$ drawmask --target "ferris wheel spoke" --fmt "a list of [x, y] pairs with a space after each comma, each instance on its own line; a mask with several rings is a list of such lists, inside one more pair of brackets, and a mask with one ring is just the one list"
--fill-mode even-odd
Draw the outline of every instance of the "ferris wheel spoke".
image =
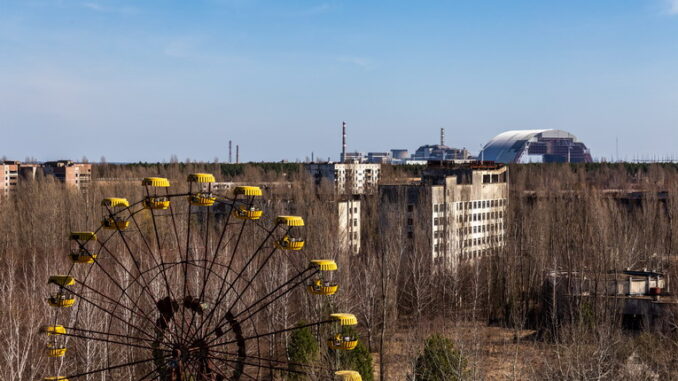
[[[299, 285], [304, 283], [318, 273], [317, 269], [309, 275], [292, 285], [274, 298], [261, 306], [246, 317], [238, 320], [243, 321], [247, 321], [273, 303], [296, 288]], [[281, 289], [303, 275], [303, 274], [312, 269], [308, 268], [271, 292], [267, 295], [255, 302], [243, 311], [241, 311], [232, 318], [237, 319], [239, 316], [256, 306], [264, 300], [278, 292]], [[209, 334], [217, 332], [219, 329], [223, 329], [223, 322], [220, 322], [217, 327], [204, 336], [209, 336]], [[208, 341], [209, 345], [218, 339], [218, 337]], [[224, 331], [222, 335], [231, 331], [232, 327]]]
[[[252, 255], [238, 273], [235, 278], [230, 284], [227, 290], [224, 293], [224, 288], [226, 285], [228, 276], [225, 276], [222, 280], [218, 293], [217, 299], [214, 304], [215, 306], [221, 304], [237, 282], [242, 276], [249, 265], [262, 249], [273, 234], [276, 229], [272, 229]], [[227, 269], [232, 269], [233, 260], [244, 230], [246, 220], [244, 220], [234, 247], [232, 251]], [[208, 315], [201, 323], [195, 332], [201, 332], [205, 325], [209, 327], [212, 322], [216, 309], [211, 309]], [[226, 316], [219, 318], [217, 326], [221, 324]]]
[[[222, 318], [217, 321], [217, 326], [223, 324], [227, 317], [232, 311], [232, 310], [237, 304], [245, 293], [249, 288], [254, 280], [264, 268], [277, 249], [273, 248], [260, 267], [256, 271], [254, 275], [249, 279], [245, 287], [238, 293], [236, 298]], [[231, 284], [235, 284], [237, 282], [237, 278], [236, 280]]]
[[[258, 339], [264, 337], [297, 330], [310, 327], [314, 327], [334, 322], [334, 320], [326, 320], [324, 321], [300, 325], [293, 327], [265, 333], [259, 334], [253, 336], [245, 337], [240, 340], [246, 341]], [[238, 340], [231, 340], [215, 344], [210, 344], [206, 347], [211, 348], [233, 344], [238, 342]]]
[[227, 358], [218, 357], [214, 356], [208, 356], [209, 359], [217, 360], [222, 362], [227, 363], [235, 364], [240, 363], [253, 367], [271, 370], [275, 370], [287, 372], [304, 375], [309, 373], [299, 370], [295, 370], [283, 367], [280, 367], [269, 364], [268, 365], [264, 365], [254, 362], [249, 362], [244, 360], [240, 358], [236, 360], [231, 360]]
[[[139, 273], [139, 277], [144, 284], [145, 288], [148, 292], [151, 297], [151, 299], [155, 302], [157, 299], [151, 291], [143, 271], [141, 271], [141, 267], [130, 246], [122, 231], [118, 230], [119, 235], [121, 240], [124, 245], [127, 252], [132, 260], [132, 262], [136, 268]], [[140, 232], [139, 226], [136, 222], [136, 219], [132, 218], [132, 220], [139, 230]], [[139, 234], [142, 236], [143, 238], [143, 234]]]
[[[156, 221], [155, 211], [151, 208], [151, 213], [154, 231], [156, 239], [157, 249], [158, 247], [158, 253], [162, 253], [162, 246], [160, 240], [158, 229]], [[167, 276], [167, 272], [162, 267], [161, 271], [166, 287], [167, 294], [170, 298], [174, 300], [178, 300], [174, 294], [170, 285], [169, 280]], [[163, 266], [164, 268], [165, 263], [163, 259], [161, 254], [159, 254], [160, 260], [159, 264], [155, 257], [152, 253], [150, 255], [157, 266]], [[183, 325], [177, 325], [176, 315], [172, 313], [171, 318], [174, 324], [178, 326], [181, 331], [182, 336], [183, 334]], [[142, 238], [147, 248], [152, 252], [150, 245], [144, 236], [142, 234]], [[150, 198], [150, 194], [147, 188], [147, 194]]]
[[[160, 367], [157, 367], [150, 372], [144, 375], [140, 378], [135, 381], [137, 381], [152, 380], [158, 379], [160, 377], [160, 373], [159, 371]], [[153, 375], [154, 373], [158, 373], [157, 375], [151, 378], [148, 377], [154, 376]]]
[[[247, 358], [261, 361], [272, 362], [280, 364], [292, 365], [307, 368], [314, 370], [328, 370], [328, 369], [318, 366], [311, 365], [293, 362], [261, 357], [255, 356], [249, 354], [245, 357]], [[240, 356], [236, 353], [229, 352], [216, 350], [212, 349], [210, 352], [226, 355], [232, 357], [237, 357]]]
[[[295, 283], [276, 296], [271, 300], [268, 301], [246, 317], [240, 320], [248, 320], [259, 312], [273, 303], [285, 295], [292, 291], [298, 286], [303, 284], [318, 273], [320, 271], [316, 270], [311, 273]], [[254, 303], [244, 310], [235, 315], [236, 319], [241, 315], [271, 296], [278, 292], [286, 286], [293, 282], [298, 278], [311, 269], [306, 269], [301, 273], [292, 278], [265, 296]]]
[[221, 365], [225, 366], [233, 371], [234, 375], [238, 375], [247, 377], [249, 379], [254, 380], [258, 380], [258, 378], [256, 378], [247, 373], [244, 369], [239, 369], [237, 366], [238, 362], [234, 361], [235, 360], [228, 361], [225, 359], [217, 357], [210, 356], [209, 359], [212, 360], [218, 360]]
[[129, 322], [129, 319], [122, 318], [111, 312], [107, 309], [88, 299], [72, 290], [70, 290], [71, 293], [80, 299], [105, 313], [119, 321], [131, 327], [137, 329], [141, 333], [152, 339], [154, 338], [149, 335], [146, 331]]
[[132, 339], [139, 341], [155, 343], [166, 345], [169, 349], [170, 345], [168, 343], [160, 342], [156, 340], [147, 339], [139, 337], [130, 336], [101, 331], [90, 330], [74, 327], [64, 327], [67, 331], [75, 331], [94, 334], [101, 335], [111, 336], [123, 338]]
[[[139, 360], [107, 367], [82, 373], [67, 376], [66, 379], [71, 379], [83, 377], [95, 374], [109, 371], [122, 368], [129, 367], [157, 360], [157, 358], [151, 358], [149, 359]], [[169, 356], [163, 356], [165, 358]]]
[[[68, 333], [59, 334], [62, 336], [75, 338], [85, 340], [89, 340], [93, 341], [104, 342], [110, 344], [114, 344], [128, 347], [141, 348], [139, 349], [153, 350], [154, 348], [150, 346], [146, 346], [132, 343], [119, 341], [93, 336], [83, 335], [72, 333]], [[157, 349], [164, 352], [169, 352], [169, 349]], [[131, 339], [138, 339], [131, 336], [126, 336], [126, 338]], [[116, 336], [122, 336], [121, 334]]]
[[119, 306], [125, 310], [147, 321], [153, 325], [156, 325], [154, 321], [151, 319], [140, 309], [141, 313], [135, 310], [130, 308], [124, 304], [123, 304], [121, 300], [116, 300], [104, 294], [83, 282], [84, 281], [79, 281], [78, 284], [91, 291], [112, 303], [117, 306]]
[[[127, 289], [122, 286], [102, 265], [99, 261], [95, 259], [94, 262], [122, 293], [125, 297], [132, 302], [133, 306], [139, 310], [143, 314], [147, 316], [144, 310], [139, 306], [137, 301], [128, 294]], [[119, 261], [112, 253], [109, 249], [103, 245], [101, 246], [114, 260], [129, 276], [134, 277], [129, 270], [119, 262]], [[155, 300], [154, 296], [147, 287], [139, 282], [139, 284], [148, 298], [149, 296], [155, 304]], [[149, 320], [153, 320], [149, 318]]]

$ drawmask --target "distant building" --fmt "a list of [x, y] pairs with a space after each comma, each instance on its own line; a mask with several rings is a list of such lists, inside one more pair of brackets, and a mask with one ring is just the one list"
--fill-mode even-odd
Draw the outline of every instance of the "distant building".
[[[504, 245], [505, 222], [508, 199], [508, 168], [502, 164], [486, 163], [464, 164], [460, 165], [450, 164], [435, 165], [433, 161], [425, 171], [421, 181], [409, 184], [383, 185], [378, 188], [382, 211], [393, 210], [402, 218], [393, 225], [388, 217], [381, 218], [387, 224], [386, 229], [404, 226], [406, 236], [412, 245], [428, 245], [426, 250], [430, 252], [433, 263], [453, 270], [459, 263], [483, 257]], [[416, 237], [421, 233], [424, 237]]]
[[80, 189], [84, 190], [88, 188], [92, 179], [92, 165], [84, 163], [75, 163], [69, 160], [62, 160], [58, 161], [44, 162], [43, 167], [44, 174], [53, 176], [58, 180], [70, 186], [74, 186]]
[[347, 152], [343, 154], [342, 155], [344, 159], [343, 160], [344, 163], [361, 163], [365, 160], [364, 159], [363, 153], [362, 153], [355, 151], [357, 152]]
[[316, 183], [319, 184], [323, 178], [334, 183], [336, 192], [343, 194], [359, 194], [370, 193], [375, 190], [379, 180], [381, 168], [381, 164], [349, 163], [313, 163], [306, 166], [307, 169], [315, 179]]
[[387, 164], [391, 162], [391, 157], [389, 153], [387, 152], [368, 152], [367, 162], [370, 163], [383, 164]]
[[541, 130], [516, 130], [503, 132], [490, 140], [484, 147], [478, 157], [482, 160], [506, 163], [513, 163], [533, 161], [551, 163], [555, 162], [568, 163], [584, 163], [592, 161], [590, 151], [583, 142], [579, 141], [576, 136], [562, 130], [545, 129]]
[[0, 181], [0, 195], [5, 196], [9, 195], [15, 191], [18, 183], [18, 179], [19, 161], [4, 161], [0, 166], [0, 172], [2, 175], [2, 181]]
[[471, 157], [469, 151], [464, 148], [460, 149], [456, 148], [452, 148], [445, 145], [437, 144], [439, 145], [424, 145], [419, 147], [414, 154], [412, 158], [414, 160], [440, 161], [453, 160], [466, 160]]
[[360, 250], [361, 232], [361, 202], [359, 198], [349, 197], [348, 199], [337, 201], [338, 219], [338, 240], [341, 248], [352, 254], [358, 254]]

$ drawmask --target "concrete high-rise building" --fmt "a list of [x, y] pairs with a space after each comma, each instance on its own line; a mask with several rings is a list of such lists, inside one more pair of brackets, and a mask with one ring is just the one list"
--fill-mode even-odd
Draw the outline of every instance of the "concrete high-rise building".
[[395, 211], [396, 222], [391, 215], [382, 217], [385, 229], [396, 228], [405, 228], [404, 234], [413, 246], [416, 238], [417, 245], [428, 245], [425, 250], [430, 252], [432, 263], [447, 269], [454, 269], [461, 263], [485, 256], [504, 245], [505, 222], [508, 199], [508, 168], [502, 164], [477, 163], [456, 165], [431, 163], [420, 180], [416, 183], [379, 186], [380, 211]]
[[378, 184], [380, 175], [381, 168], [381, 164], [349, 163], [313, 163], [306, 166], [307, 169], [315, 179], [318, 185], [323, 178], [334, 183], [336, 192], [343, 194], [357, 194], [372, 193]]

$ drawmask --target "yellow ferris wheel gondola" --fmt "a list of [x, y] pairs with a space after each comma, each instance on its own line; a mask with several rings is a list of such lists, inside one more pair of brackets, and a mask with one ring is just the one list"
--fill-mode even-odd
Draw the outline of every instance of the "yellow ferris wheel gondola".
[[64, 357], [67, 351], [66, 347], [51, 345], [53, 344], [48, 344], [46, 347], [46, 355], [49, 357], [53, 358]]
[[288, 232], [281, 238], [275, 241], [275, 246], [279, 249], [297, 251], [303, 249], [305, 243], [304, 239], [298, 236], [297, 232], [295, 231], [304, 226], [304, 221], [302, 217], [296, 216], [278, 216], [276, 219], [277, 224], [287, 226], [289, 227]]
[[75, 280], [72, 276], [55, 275], [49, 277], [48, 284], [52, 284], [59, 287], [58, 291], [50, 296], [47, 300], [49, 305], [53, 307], [72, 307], [75, 303], [75, 298], [71, 292], [65, 287], [71, 286], [75, 284]]
[[71, 242], [71, 249], [68, 255], [73, 263], [84, 264], [90, 264], [94, 263], [97, 256], [93, 251], [93, 246], [97, 239], [97, 235], [93, 232], [70, 232], [69, 239]]
[[47, 377], [43, 378], [43, 381], [68, 381], [70, 380], [66, 377], [60, 376], [54, 376], [50, 377]]
[[205, 188], [194, 194], [189, 195], [189, 201], [191, 205], [198, 206], [207, 207], [212, 206], [216, 202], [216, 198], [211, 192], [211, 183], [217, 182], [215, 178], [212, 174], [204, 173], [195, 173], [189, 175], [187, 179], [188, 183], [207, 184]]
[[350, 328], [358, 324], [358, 321], [355, 315], [346, 313], [334, 313], [329, 316], [338, 323], [341, 329], [332, 338], [328, 339], [328, 345], [331, 349], [340, 350], [352, 350], [356, 348], [358, 344], [358, 338], [352, 333]]
[[64, 335], [68, 332], [67, 331], [64, 326], [60, 325], [45, 325], [40, 328], [40, 333], [46, 334], [47, 336], [58, 335]]
[[338, 381], [362, 381], [362, 377], [361, 376], [357, 371], [347, 370], [340, 370], [335, 372]]
[[[322, 277], [317, 277], [311, 284], [307, 285], [307, 291], [312, 294], [317, 295], [332, 295], [336, 293], [339, 287], [336, 283]], [[323, 272], [336, 271], [338, 268], [335, 261], [331, 260], [312, 260], [309, 266]]]
[[122, 210], [129, 207], [129, 201], [125, 198], [112, 197], [103, 199], [100, 205], [105, 208], [105, 214], [114, 214], [111, 216], [104, 217], [102, 221], [102, 226], [104, 229], [115, 230], [124, 230], [128, 228], [131, 223], [116, 214]]
[[[233, 216], [240, 219], [256, 220], [260, 219], [263, 215], [263, 210], [259, 207], [251, 204], [249, 205], [238, 205], [234, 207], [233, 212]], [[239, 196], [255, 198], [261, 197], [263, 194], [262, 190], [258, 187], [252, 186], [239, 186], [234, 189], [234, 194], [237, 201]]]
[[[170, 206], [170, 201], [167, 197], [159, 196], [156, 191], [154, 194], [149, 196], [145, 198], [143, 203], [144, 207], [148, 209], [159, 210], [167, 210]], [[157, 177], [147, 177], [142, 180], [142, 185], [146, 187], [150, 192], [150, 188], [165, 188], [170, 187], [170, 182], [167, 178]]]

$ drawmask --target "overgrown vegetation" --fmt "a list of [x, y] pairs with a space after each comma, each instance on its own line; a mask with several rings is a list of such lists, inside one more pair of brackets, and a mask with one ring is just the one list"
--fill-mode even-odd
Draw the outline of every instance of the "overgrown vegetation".
[[[272, 267], [261, 273], [260, 291], [289, 274], [284, 266], [305, 266], [308, 260], [320, 256], [338, 260], [340, 291], [331, 301], [333, 310], [357, 314], [362, 345], [346, 356], [345, 366], [360, 370], [368, 381], [373, 357], [376, 376], [382, 380], [401, 380], [427, 363], [420, 355], [448, 349], [463, 362], [469, 379], [523, 379], [546, 380], [583, 379], [678, 379], [678, 337], [671, 331], [644, 332], [641, 336], [622, 331], [617, 304], [603, 298], [571, 301], [574, 313], [565, 320], [548, 320], [544, 284], [549, 271], [587, 271], [594, 282], [611, 269], [644, 268], [664, 271], [674, 280], [678, 230], [678, 169], [671, 165], [598, 164], [594, 165], [511, 165], [511, 191], [505, 248], [493, 256], [460, 268], [457, 274], [434, 273], [427, 266], [427, 251], [406, 248], [404, 232], [397, 229], [387, 232], [380, 230], [380, 218], [402, 221], [400, 211], [386, 209], [373, 198], [362, 199], [363, 237], [361, 254], [351, 257], [338, 244], [336, 206], [327, 197], [328, 191], [318, 192], [299, 164], [265, 165], [177, 164], [96, 165], [93, 187], [85, 194], [67, 188], [47, 177], [21, 184], [17, 194], [0, 202], [0, 265], [5, 271], [0, 281], [0, 318], [5, 324], [2, 331], [4, 354], [0, 359], [0, 378], [21, 381], [45, 377], [48, 361], [36, 327], [46, 323], [51, 311], [45, 305], [48, 275], [67, 271], [67, 232], [94, 229], [101, 220], [100, 199], [117, 195], [135, 201], [144, 197], [138, 179], [155, 175], [170, 177], [174, 186], [181, 187], [190, 172], [214, 172], [220, 181], [279, 184], [266, 189], [266, 216], [297, 214], [306, 217], [307, 248], [299, 254], [273, 257]], [[326, 315], [329, 301], [308, 296], [302, 288], [265, 311], [257, 322], [261, 329], [278, 329], [292, 322]], [[318, 350], [314, 350], [309, 336], [279, 335], [266, 339], [261, 348], [277, 355], [278, 362], [314, 362], [327, 367], [336, 367], [324, 354], [326, 338], [311, 330]], [[99, 347], [86, 357], [80, 348], [66, 356], [66, 365], [76, 361], [94, 369], [102, 359]], [[510, 333], [510, 339], [492, 337], [488, 323]], [[91, 310], [87, 320], [95, 330], [103, 324]], [[390, 177], [418, 175], [415, 168], [404, 173], [391, 172]], [[631, 192], [639, 192], [640, 197], [626, 197]], [[321, 379], [326, 375], [315, 374], [310, 379]]]

